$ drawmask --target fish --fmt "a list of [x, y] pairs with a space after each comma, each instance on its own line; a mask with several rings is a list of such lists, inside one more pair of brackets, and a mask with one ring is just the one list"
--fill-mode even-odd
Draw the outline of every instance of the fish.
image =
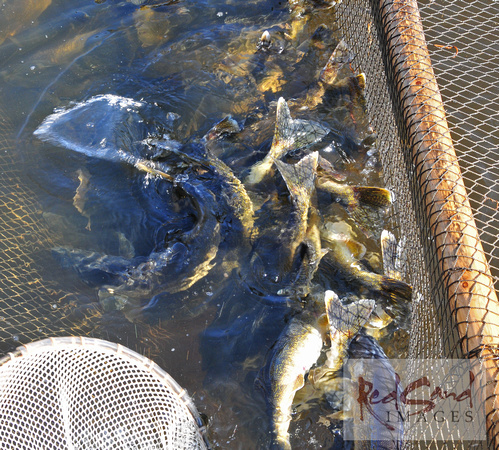
[[329, 326], [330, 347], [327, 353], [327, 360], [325, 364], [330, 371], [335, 372], [339, 370], [343, 365], [347, 350], [350, 342], [368, 321], [374, 309], [376, 304], [375, 300], [369, 299], [362, 299], [344, 306], [335, 291], [327, 290], [324, 295], [324, 299]]
[[130, 321], [135, 321], [143, 310], [154, 303], [156, 295], [166, 292], [173, 294], [187, 290], [208, 274], [216, 264], [215, 260], [221, 239], [220, 224], [214, 212], [218, 207], [218, 202], [214, 195], [201, 181], [182, 178], [175, 180], [168, 174], [154, 169], [139, 160], [135, 165], [142, 170], [173, 183], [175, 188], [190, 198], [196, 210], [197, 219], [193, 228], [170, 242], [162, 249], [152, 252], [146, 257], [139, 257], [129, 260], [122, 257], [62, 247], [54, 248], [53, 255], [61, 262], [63, 267], [70, 268], [77, 272], [89, 285], [101, 284], [97, 294], [101, 305], [106, 311], [121, 310]]
[[284, 98], [280, 97], [277, 104], [275, 130], [271, 148], [266, 156], [252, 167], [248, 176], [245, 180], [246, 184], [256, 184], [262, 181], [265, 177], [269, 175], [276, 160], [280, 160], [285, 154], [291, 151], [305, 148], [319, 141], [329, 133], [329, 129], [318, 123], [310, 120], [292, 119], [289, 108]]
[[183, 146], [171, 145], [168, 139], [166, 141], [156, 138], [148, 138], [143, 141], [156, 149], [161, 148], [165, 151], [176, 155], [188, 163], [197, 165], [207, 170], [215, 173], [220, 179], [225, 189], [224, 197], [228, 201], [235, 216], [240, 223], [244, 239], [250, 239], [254, 231], [254, 209], [252, 200], [249, 196], [245, 186], [229, 167], [221, 159], [217, 157], [209, 150], [209, 146], [204, 146], [201, 144], [194, 144], [189, 147]]
[[169, 19], [170, 13], [164, 13], [156, 10], [149, 6], [146, 5], [135, 10], [133, 14], [137, 36], [142, 46], [143, 47], [158, 46], [167, 40], [171, 25]]
[[[256, 383], [264, 392], [271, 421], [273, 445], [277, 448], [290, 449], [289, 431], [293, 401], [297, 392], [305, 385], [305, 376], [310, 373], [309, 378], [316, 382], [324, 376], [338, 370], [343, 365], [349, 343], [366, 323], [374, 307], [374, 300], [360, 300], [345, 307], [333, 291], [327, 291], [322, 294], [314, 293], [304, 310], [292, 318], [268, 353], [265, 366], [259, 372]], [[330, 342], [325, 365], [312, 368], [319, 360], [326, 340]]]
[[[396, 386], [396, 393], [399, 399], [402, 395], [402, 389], [397, 380], [397, 375], [383, 349], [375, 338], [360, 331], [352, 340], [347, 351], [348, 359], [346, 366], [352, 390], [348, 390], [349, 396], [345, 399], [346, 405], [361, 401], [358, 394], [358, 381], [360, 377], [374, 384], [374, 388], [383, 393], [391, 393]], [[353, 420], [346, 422], [345, 427], [351, 434], [355, 441], [356, 448], [363, 449], [375, 449], [394, 450], [402, 448], [404, 427], [405, 407], [402, 401], [379, 402], [369, 403], [369, 410], [364, 410], [365, 420], [360, 424]]]
[[306, 375], [310, 369], [320, 356], [323, 344], [323, 331], [319, 323], [319, 318], [315, 312], [305, 310], [290, 320], [269, 352], [265, 366], [260, 370], [255, 385], [263, 391], [266, 401], [272, 429], [272, 448], [287, 449], [291, 448], [288, 431], [290, 426], [293, 401], [296, 392], [304, 386]]
[[405, 247], [405, 238], [403, 237], [398, 242], [393, 233], [387, 230], [383, 230], [381, 234], [381, 245], [384, 274], [392, 278], [401, 280], [405, 278], [404, 261], [403, 255]]
[[316, 185], [317, 189], [327, 192], [338, 202], [348, 209], [348, 211], [353, 211], [360, 206], [366, 205], [378, 208], [382, 208], [390, 206], [392, 202], [392, 194], [388, 189], [370, 186], [352, 186], [336, 182], [326, 171], [319, 169], [316, 181]]
[[[160, 160], [146, 159], [114, 145], [114, 137], [107, 140], [98, 139], [99, 145], [84, 145], [61, 133], [63, 123], [71, 119], [71, 112], [84, 110], [84, 116], [92, 115], [92, 106], [104, 109], [107, 117], [122, 117], [123, 111], [139, 110], [143, 105], [130, 99], [113, 96], [99, 96], [65, 111], [59, 111], [45, 120], [35, 133], [39, 138], [98, 159], [127, 164], [152, 177], [171, 184], [182, 195], [190, 199], [196, 212], [196, 223], [190, 231], [152, 252], [145, 258], [130, 261], [124, 270], [122, 260], [115, 264], [116, 260], [97, 255], [91, 258], [83, 252], [76, 250], [58, 250], [68, 265], [72, 265], [66, 261], [73, 261], [72, 267], [80, 274], [95, 271], [95, 267], [101, 262], [101, 275], [106, 272], [106, 277], [114, 281], [112, 286], [103, 286], [98, 292], [99, 300], [106, 310], [117, 309], [126, 312], [141, 309], [140, 299], [153, 297], [160, 292], [168, 292], [172, 294], [188, 289], [208, 274], [215, 265], [215, 259], [221, 239], [221, 224], [218, 218], [219, 200], [203, 180], [183, 173], [177, 176], [169, 173], [169, 166]], [[213, 157], [206, 160], [200, 157], [193, 159], [219, 174], [225, 175], [238, 186], [242, 185], [222, 162]], [[165, 140], [168, 144], [168, 151], [186, 155], [169, 141]], [[240, 205], [241, 215], [252, 214], [252, 209]], [[77, 206], [81, 206], [81, 200], [76, 192]]]
[[[350, 51], [345, 41], [342, 38], [330, 56], [326, 64], [322, 69], [316, 82], [309, 89], [304, 99], [300, 101], [300, 109], [312, 109], [322, 103], [327, 91], [332, 89], [337, 90], [343, 89], [351, 83], [355, 83], [353, 80], [349, 82], [345, 81], [351, 78], [344, 69], [353, 59], [353, 55]], [[365, 87], [365, 77], [362, 73], [358, 80], [359, 90], [360, 93], [361, 82], [364, 81]]]
[[315, 190], [315, 175], [317, 167], [318, 153], [314, 152], [302, 158], [295, 164], [290, 164], [279, 161], [274, 161], [285, 182], [291, 198], [292, 208], [284, 226], [270, 227], [258, 233], [250, 259], [250, 268], [252, 284], [257, 286], [262, 285], [268, 290], [280, 296], [284, 296], [294, 299], [299, 299], [307, 295], [311, 281], [322, 256], [319, 227], [319, 217], [315, 207], [311, 206]]
[[33, 22], [51, 5], [52, 0], [7, 0], [9, 1], [4, 1], [0, 7], [0, 45], [6, 40], [13, 37], [20, 32], [25, 29], [33, 26]]
[[[218, 203], [214, 194], [204, 186], [202, 181], [182, 178], [175, 183], [175, 187], [180, 190], [192, 200], [197, 213], [196, 225], [189, 231], [173, 241], [164, 249], [150, 253], [145, 261], [137, 265], [129, 266], [122, 274], [119, 286], [104, 286], [98, 290], [99, 300], [106, 310], [123, 310], [128, 317], [134, 317], [135, 312], [145, 306], [140, 304], [140, 299], [151, 298], [154, 304], [154, 295], [165, 292], [172, 294], [187, 290], [208, 274], [216, 264], [215, 259], [217, 255], [221, 239], [220, 224], [215, 213], [218, 207]], [[149, 173], [156, 173], [158, 177], [164, 178], [164, 174], [149, 170]]]
[[327, 264], [338, 268], [348, 279], [356, 281], [363, 286], [388, 298], [394, 303], [401, 301], [406, 302], [411, 300], [412, 292], [412, 286], [400, 280], [396, 279], [367, 270], [359, 261], [354, 254], [357, 244], [350, 236], [342, 232], [339, 222], [327, 222], [321, 229], [321, 240], [323, 244], [329, 251], [323, 260]]

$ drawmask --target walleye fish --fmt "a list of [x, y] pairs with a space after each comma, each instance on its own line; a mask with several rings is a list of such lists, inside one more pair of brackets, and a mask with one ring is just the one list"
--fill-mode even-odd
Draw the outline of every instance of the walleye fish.
[[[92, 273], [99, 261], [104, 263], [101, 268], [104, 279], [108, 278], [113, 280], [113, 285], [101, 288], [99, 292], [100, 302], [108, 309], [118, 309], [126, 311], [141, 308], [138, 299], [149, 298], [159, 292], [175, 293], [188, 289], [207, 274], [213, 268], [220, 241], [220, 223], [218, 219], [219, 201], [203, 180], [183, 174], [177, 177], [167, 173], [169, 167], [160, 161], [144, 159], [115, 145], [116, 137], [111, 135], [109, 139], [95, 139], [92, 135], [89, 143], [77, 141], [71, 134], [65, 134], [64, 124], [74, 119], [91, 116], [96, 120], [101, 115], [114, 120], [122, 120], [128, 113], [134, 119], [144, 104], [129, 99], [113, 96], [99, 96], [65, 111], [60, 111], [46, 119], [34, 133], [42, 139], [93, 157], [110, 161], [126, 163], [142, 171], [173, 184], [174, 188], [190, 199], [196, 211], [196, 223], [191, 230], [159, 250], [153, 252], [146, 258], [131, 261], [124, 271], [122, 262], [100, 256], [89, 258], [87, 253], [76, 250], [59, 249], [54, 252], [69, 265], [71, 260], [76, 271], [80, 273]], [[228, 183], [236, 189], [242, 185], [220, 160], [209, 158], [200, 160], [205, 166], [228, 179]], [[243, 218], [247, 217], [252, 227], [252, 208], [247, 205], [237, 205], [240, 195], [233, 202]], [[174, 145], [168, 140], [168, 151], [186, 156], [179, 150], [180, 144]], [[90, 271], [85, 265], [90, 265], [94, 268]], [[77, 205], [81, 205], [80, 198]]]
[[257, 163], [252, 167], [249, 175], [245, 182], [249, 184], [255, 184], [260, 182], [271, 172], [274, 162], [281, 159], [287, 153], [291, 151], [307, 147], [321, 140], [330, 130], [316, 122], [298, 119], [292, 119], [288, 105], [282, 96], [278, 101], [276, 115], [276, 121], [273, 141], [270, 150], [263, 160]]
[[292, 405], [296, 391], [303, 387], [305, 382], [305, 376], [310, 369], [320, 356], [323, 343], [322, 331], [319, 323], [317, 314], [306, 310], [293, 318], [282, 332], [277, 341], [271, 349], [268, 355], [266, 364], [260, 372], [257, 379], [257, 386], [263, 390], [265, 396], [272, 425], [273, 444], [274, 448], [287, 449], [291, 448], [288, 431], [291, 419]]
[[412, 293], [412, 287], [403, 281], [369, 271], [362, 266], [351, 250], [356, 247], [356, 243], [347, 235], [341, 232], [337, 228], [337, 223], [327, 222], [321, 229], [321, 239], [324, 245], [329, 251], [323, 260], [328, 264], [339, 268], [343, 274], [371, 290], [388, 297], [394, 302], [398, 300], [410, 301]]
[[330, 193], [334, 199], [345, 207], [351, 212], [360, 206], [365, 205], [382, 208], [392, 205], [392, 196], [390, 191], [383, 188], [368, 186], [352, 186], [339, 183], [327, 172], [319, 169], [316, 182], [317, 189]]
[[329, 325], [330, 347], [327, 353], [327, 360], [326, 365], [328, 369], [334, 372], [340, 369], [343, 364], [349, 344], [352, 339], [368, 321], [375, 306], [375, 301], [363, 299], [344, 306], [334, 291], [329, 290], [325, 292], [325, 304]]
[[[313, 109], [322, 102], [327, 90], [332, 89], [343, 89], [344, 86], [354, 82], [345, 81], [352, 77], [343, 69], [353, 60], [353, 56], [344, 40], [341, 40], [338, 44], [320, 73], [317, 81], [308, 91], [301, 108]], [[363, 80], [365, 87], [365, 77], [362, 73], [358, 80], [359, 89]]]
[[277, 295], [293, 298], [301, 298], [308, 293], [310, 282], [322, 256], [319, 227], [319, 216], [311, 204], [315, 188], [314, 183], [319, 153], [315, 152], [306, 156], [295, 164], [288, 164], [281, 161], [275, 161], [276, 166], [284, 179], [291, 196], [293, 208], [285, 227], [272, 228], [260, 234], [256, 240], [250, 262], [250, 269], [254, 278], [253, 284], [264, 284], [267, 279], [268, 283], [264, 290], [274, 290], [278, 287]]
[[53, 249], [54, 256], [61, 261], [62, 266], [76, 271], [87, 283], [94, 284], [100, 280], [101, 287], [98, 292], [99, 301], [105, 310], [121, 310], [132, 322], [140, 313], [141, 309], [147, 305], [141, 301], [153, 298], [158, 293], [167, 292], [171, 294], [186, 290], [206, 276], [215, 265], [215, 260], [221, 239], [220, 225], [214, 212], [218, 207], [217, 200], [211, 191], [205, 187], [202, 181], [179, 179], [174, 179], [169, 175], [152, 167], [144, 162], [136, 161], [136, 167], [174, 183], [176, 188], [191, 199], [197, 214], [196, 224], [191, 230], [170, 243], [163, 249], [151, 252], [147, 257], [140, 257], [129, 260], [121, 257], [61, 247]]
[[235, 216], [238, 218], [242, 226], [242, 231], [245, 238], [250, 238], [254, 229], [254, 211], [253, 204], [249, 196], [243, 183], [238, 179], [230, 168], [221, 160], [211, 153], [209, 146], [198, 145], [194, 144], [195, 148], [190, 147], [192, 151], [186, 151], [186, 147], [170, 145], [169, 141], [164, 142], [162, 139], [152, 138], [144, 140], [147, 144], [163, 150], [166, 152], [175, 154], [189, 164], [195, 164], [209, 171], [212, 171], [218, 175], [225, 190], [225, 197], [229, 203]]
[[15, 35], [23, 30], [33, 26], [33, 24], [38, 18], [51, 4], [53, 0], [10, 0], [2, 2], [0, 6], [0, 46], [7, 38], [13, 38]]
[[[402, 442], [404, 430], [404, 421], [397, 418], [406, 416], [404, 405], [400, 398], [402, 394], [402, 389], [396, 381], [397, 375], [381, 346], [374, 338], [361, 332], [351, 342], [348, 349], [348, 361], [346, 368], [351, 380], [356, 382], [361, 375], [365, 380], [375, 383], [375, 387], [381, 392], [387, 393], [392, 392], [394, 387], [397, 387], [398, 402], [373, 402], [369, 405], [370, 410], [363, 413], [371, 416], [357, 428], [353, 422], [352, 426], [352, 432], [357, 448], [362, 449], [375, 449], [394, 450], [402, 448]], [[353, 391], [349, 402], [358, 401], [358, 392]], [[392, 418], [389, 422], [385, 422], [388, 417]], [[357, 385], [354, 382], [352, 387]]]

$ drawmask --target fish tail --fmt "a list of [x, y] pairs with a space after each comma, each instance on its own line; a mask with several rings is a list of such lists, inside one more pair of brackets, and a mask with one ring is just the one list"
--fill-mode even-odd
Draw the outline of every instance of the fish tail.
[[392, 201], [392, 196], [390, 191], [386, 189], [378, 187], [358, 186], [352, 187], [354, 194], [355, 199], [360, 203], [371, 206], [378, 207], [385, 207], [391, 205]]
[[277, 104], [275, 129], [274, 136], [272, 144], [272, 148], [274, 148], [278, 145], [290, 139], [292, 132], [292, 126], [293, 120], [287, 103], [283, 97], [280, 97]]
[[318, 160], [318, 152], [314, 152], [302, 158], [297, 164], [288, 164], [278, 160], [274, 161], [286, 184], [294, 203], [296, 204], [298, 209], [301, 209], [304, 205], [309, 206], [311, 197], [315, 188], [315, 178]]
[[380, 283], [380, 290], [388, 294], [392, 300], [402, 300], [410, 302], [412, 297], [412, 286], [405, 282], [397, 279], [392, 278], [388, 276], [381, 276]]
[[279, 159], [288, 152], [309, 146], [319, 141], [331, 131], [329, 129], [317, 122], [310, 120], [296, 119], [292, 119], [290, 111], [286, 101], [281, 97], [278, 101], [276, 115], [276, 122], [274, 135], [272, 145], [269, 154], [270, 158], [275, 160]]
[[396, 279], [401, 279], [400, 273], [397, 270], [397, 252], [398, 248], [397, 241], [395, 237], [392, 233], [387, 230], [383, 230], [381, 237], [381, 248], [384, 274], [389, 277]]
[[404, 261], [403, 254], [405, 246], [405, 240], [403, 236], [398, 242], [393, 234], [387, 230], [383, 230], [381, 236], [381, 246], [384, 274], [389, 277], [400, 280], [404, 278], [405, 273], [404, 266]]
[[252, 184], [259, 183], [271, 171], [272, 165], [290, 151], [296, 150], [307, 147], [319, 141], [331, 131], [319, 123], [309, 120], [293, 119], [285, 99], [281, 97], [278, 101], [276, 115], [276, 121], [274, 135], [270, 150], [263, 160], [255, 164], [252, 168], [246, 180], [247, 183]]
[[331, 332], [334, 330], [349, 339], [359, 332], [362, 327], [366, 324], [374, 309], [375, 305], [375, 301], [370, 299], [363, 299], [344, 306], [334, 291], [326, 291], [325, 296], [326, 309], [328, 318], [330, 324]]
[[347, 64], [353, 60], [353, 56], [348, 47], [345, 41], [342, 39], [338, 44], [329, 59], [325, 66], [322, 70], [319, 77], [320, 81], [324, 83], [329, 85], [333, 84], [336, 80], [338, 76], [339, 70]]

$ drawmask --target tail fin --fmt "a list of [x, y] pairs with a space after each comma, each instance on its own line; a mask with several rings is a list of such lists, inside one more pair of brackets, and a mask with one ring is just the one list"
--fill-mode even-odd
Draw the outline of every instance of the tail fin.
[[387, 276], [381, 276], [380, 283], [380, 290], [388, 295], [391, 299], [395, 301], [398, 299], [404, 300], [410, 303], [412, 296], [412, 286], [404, 282], [397, 279], [391, 278]]
[[301, 209], [303, 205], [307, 205], [307, 211], [315, 185], [315, 181], [318, 159], [318, 152], [314, 152], [302, 158], [297, 164], [288, 164], [278, 160], [274, 161], [285, 182], [288, 189], [297, 208], [297, 209]]
[[405, 245], [405, 239], [402, 237], [398, 243], [394, 235], [387, 230], [383, 230], [381, 237], [381, 246], [383, 262], [384, 274], [389, 277], [400, 280], [404, 278], [404, 272], [403, 267], [404, 263], [402, 255]]
[[278, 101], [276, 115], [276, 120], [274, 136], [270, 151], [263, 160], [255, 164], [252, 168], [246, 181], [251, 184], [255, 184], [261, 181], [270, 171], [274, 161], [281, 159], [285, 154], [291, 151], [307, 147], [319, 141], [331, 131], [329, 129], [316, 122], [298, 119], [292, 119], [289, 108], [285, 100], [281, 97]]
[[279, 159], [288, 152], [309, 146], [317, 142], [329, 133], [329, 129], [314, 121], [298, 119], [292, 119], [289, 108], [285, 100], [281, 97], [278, 101], [276, 115], [276, 123], [273, 141], [270, 152], [271, 156], [275, 159]]
[[353, 60], [353, 56], [343, 38], [338, 44], [328, 61], [326, 65], [322, 70], [319, 77], [320, 81], [326, 84], [330, 85], [335, 82], [342, 67], [349, 63]]
[[397, 279], [401, 279], [400, 273], [396, 270], [397, 256], [397, 241], [395, 237], [392, 233], [387, 230], [383, 230], [381, 237], [381, 248], [383, 263], [383, 270], [385, 275], [392, 278]]
[[390, 191], [386, 189], [377, 187], [373, 187], [355, 186], [353, 190], [355, 198], [361, 203], [371, 206], [378, 207], [385, 207], [391, 205], [392, 201], [392, 196]]
[[334, 291], [326, 291], [325, 296], [325, 301], [327, 314], [330, 326], [331, 339], [337, 339], [338, 334], [349, 339], [356, 335], [368, 320], [375, 306], [375, 301], [363, 299], [345, 306], [340, 300]]

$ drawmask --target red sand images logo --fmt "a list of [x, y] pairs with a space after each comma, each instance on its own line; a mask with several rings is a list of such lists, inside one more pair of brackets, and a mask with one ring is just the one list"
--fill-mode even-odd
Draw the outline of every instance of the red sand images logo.
[[471, 441], [486, 440], [486, 431], [484, 407], [484, 378], [479, 366], [473, 367], [469, 360], [362, 360], [348, 360], [344, 372], [344, 380], [343, 410], [349, 412], [350, 422], [345, 421], [344, 426], [347, 440], [369, 440], [373, 439], [394, 441], [405, 440], [436, 439], [440, 440], [455, 439]]
[[[438, 422], [444, 420], [444, 411], [437, 409], [439, 400], [453, 399], [456, 403], [467, 402], [469, 409], [464, 412], [463, 421], [470, 422], [473, 418], [472, 414], [473, 404], [471, 389], [476, 376], [469, 370], [469, 385], [465, 390], [459, 393], [446, 390], [439, 386], [433, 388], [430, 379], [425, 376], [409, 383], [402, 391], [400, 376], [395, 374], [395, 385], [393, 390], [384, 396], [374, 387], [374, 383], [367, 380], [362, 376], [358, 376], [358, 394], [357, 401], [360, 407], [360, 420], [363, 421], [365, 412], [367, 412], [389, 430], [395, 430], [392, 421], [405, 421], [411, 416], [419, 416], [417, 420], [427, 420], [426, 414], [433, 412], [432, 419]], [[381, 403], [386, 404], [392, 403], [394, 408], [386, 410], [386, 416], [380, 417], [373, 406]], [[420, 406], [417, 410], [403, 414], [400, 404], [408, 406]], [[460, 419], [458, 410], [451, 410], [451, 418], [454, 422]], [[418, 398], [418, 394], [424, 387], [431, 393]]]

